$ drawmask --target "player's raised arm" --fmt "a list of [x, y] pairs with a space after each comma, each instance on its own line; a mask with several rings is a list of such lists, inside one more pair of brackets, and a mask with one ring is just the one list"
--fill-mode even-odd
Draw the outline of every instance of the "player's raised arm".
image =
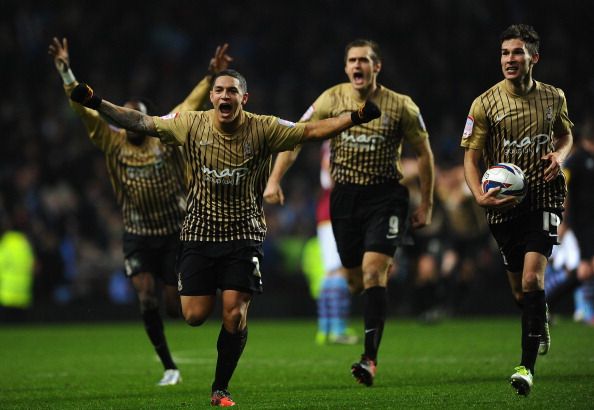
[[86, 107], [96, 110], [109, 119], [115, 124], [125, 129], [136, 132], [147, 134], [152, 136], [159, 137], [157, 130], [152, 117], [135, 110], [116, 105], [97, 96], [89, 85], [80, 82], [73, 90], [70, 96], [72, 100]]
[[369, 122], [381, 116], [381, 111], [377, 105], [371, 101], [366, 101], [358, 110], [335, 117], [317, 121], [308, 122], [305, 128], [304, 139], [307, 140], [330, 138], [347, 129], [353, 126]]
[[57, 37], [54, 37], [51, 44], [49, 45], [48, 52], [54, 59], [54, 64], [57, 70], [60, 74], [62, 78], [65, 85], [69, 85], [75, 82], [75, 78], [71, 70], [70, 65], [70, 60], [68, 48], [68, 42], [66, 38], [63, 38], [61, 42]]
[[233, 60], [233, 58], [227, 54], [228, 47], [229, 47], [228, 43], [223, 43], [225, 44], [217, 46], [214, 56], [210, 60], [208, 69], [210, 75], [215, 75], [221, 71], [228, 69], [230, 64]]
[[208, 72], [203, 79], [199, 82], [185, 99], [185, 100], [170, 111], [174, 112], [193, 111], [203, 109], [204, 104], [207, 102], [212, 84], [213, 79], [216, 74], [228, 68], [233, 59], [227, 52], [229, 46], [227, 43], [217, 46], [213, 56], [209, 61]]

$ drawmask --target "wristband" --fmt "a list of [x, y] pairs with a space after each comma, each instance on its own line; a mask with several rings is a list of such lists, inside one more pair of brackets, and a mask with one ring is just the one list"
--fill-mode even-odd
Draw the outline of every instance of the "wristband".
[[69, 67], [67, 71], [60, 71], [60, 74], [65, 85], [69, 85], [75, 82], [76, 80], [74, 75], [71, 69]]
[[351, 121], [354, 123], [352, 124], [358, 125], [362, 124], [364, 122], [363, 117], [363, 107], [365, 106], [363, 106], [357, 110], [352, 112], [351, 115]]
[[94, 94], [93, 89], [85, 83], [79, 83], [72, 91], [70, 95], [70, 99], [86, 107], [91, 108], [97, 110], [102, 102], [101, 98]]

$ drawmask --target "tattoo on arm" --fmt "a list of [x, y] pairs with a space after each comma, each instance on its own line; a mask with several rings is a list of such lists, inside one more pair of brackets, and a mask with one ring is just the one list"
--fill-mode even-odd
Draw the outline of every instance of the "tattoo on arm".
[[115, 124], [125, 129], [139, 133], [146, 134], [158, 137], [158, 134], [152, 117], [135, 110], [115, 105], [105, 100], [103, 100], [99, 108], [99, 112]]

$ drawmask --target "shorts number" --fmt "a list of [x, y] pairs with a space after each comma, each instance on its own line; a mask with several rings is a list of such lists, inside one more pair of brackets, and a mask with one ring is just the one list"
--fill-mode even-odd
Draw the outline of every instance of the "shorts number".
[[397, 235], [399, 232], [399, 220], [398, 216], [391, 216], [389, 219], [389, 234], [393, 235]]
[[254, 256], [252, 260], [252, 261], [254, 265], [253, 275], [257, 277], [261, 278], [261, 274], [259, 266], [259, 260], [258, 258]]
[[558, 227], [561, 221], [557, 214], [546, 211], [543, 214], [543, 230], [547, 232], [550, 237], [558, 237]]

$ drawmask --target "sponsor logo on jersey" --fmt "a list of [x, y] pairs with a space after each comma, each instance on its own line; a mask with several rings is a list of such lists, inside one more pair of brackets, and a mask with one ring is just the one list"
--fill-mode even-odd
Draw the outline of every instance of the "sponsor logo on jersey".
[[463, 133], [463, 138], [468, 138], [472, 135], [474, 123], [474, 117], [469, 115], [467, 118]]
[[288, 121], [283, 119], [278, 118], [277, 120], [278, 124], [286, 127], [291, 128], [295, 127], [295, 123], [293, 122]]
[[202, 168], [202, 172], [206, 181], [211, 182], [216, 184], [233, 185], [239, 185], [240, 181], [248, 174], [248, 168], [239, 168], [231, 169], [227, 168], [220, 170], [212, 170], [207, 167], [203, 166]]
[[179, 112], [174, 112], [176, 113], [172, 113], [159, 117], [164, 120], [176, 119], [179, 114]]
[[385, 137], [381, 135], [376, 134], [372, 135], [360, 134], [356, 135], [343, 131], [340, 136], [341, 142], [348, 146], [362, 150], [371, 151], [375, 151], [378, 145], [385, 141]]
[[532, 152], [539, 153], [541, 149], [545, 150], [550, 140], [549, 136], [545, 134], [539, 134], [532, 137], [525, 137], [521, 140], [517, 141], [506, 139], [503, 140], [503, 144], [504, 150], [505, 155], [510, 155], [526, 153]]

